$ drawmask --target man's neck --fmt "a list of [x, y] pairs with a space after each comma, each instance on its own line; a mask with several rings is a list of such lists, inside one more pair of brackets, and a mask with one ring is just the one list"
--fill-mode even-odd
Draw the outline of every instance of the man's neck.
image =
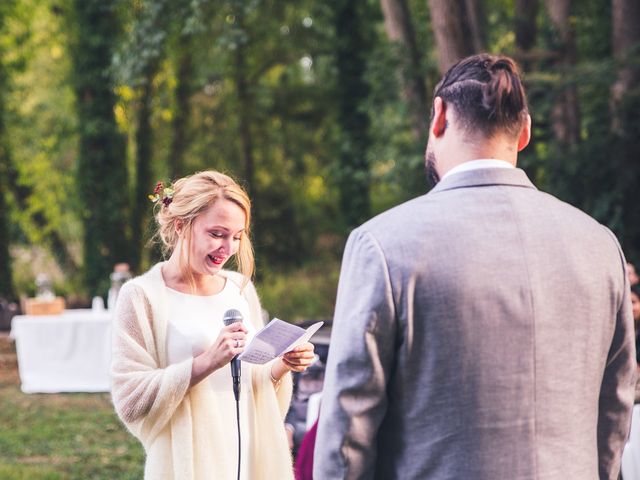
[[450, 169], [442, 175], [441, 180], [453, 174], [465, 171], [487, 168], [514, 168], [515, 165], [504, 160], [490, 158], [484, 159], [476, 159], [463, 162]]
[[448, 146], [438, 157], [438, 170], [442, 179], [447, 173], [447, 172], [461, 165], [478, 160], [495, 160], [505, 162], [515, 167], [517, 160], [517, 153], [516, 146], [511, 142], [506, 141], [501, 137], [476, 143], [459, 142]]

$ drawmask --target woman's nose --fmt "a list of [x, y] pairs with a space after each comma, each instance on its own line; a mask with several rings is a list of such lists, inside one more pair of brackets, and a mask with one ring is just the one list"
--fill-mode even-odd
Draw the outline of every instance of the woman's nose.
[[223, 248], [224, 252], [224, 253], [229, 254], [231, 250], [231, 241], [229, 238], [225, 237], [226, 238], [223, 238], [221, 247]]

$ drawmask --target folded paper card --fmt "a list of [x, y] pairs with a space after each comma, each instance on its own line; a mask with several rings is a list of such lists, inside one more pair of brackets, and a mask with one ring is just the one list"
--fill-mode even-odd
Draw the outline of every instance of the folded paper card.
[[307, 342], [312, 336], [325, 322], [320, 321], [305, 329], [275, 318], [254, 336], [243, 352], [238, 358], [243, 361], [256, 364], [263, 364], [292, 350], [303, 343]]

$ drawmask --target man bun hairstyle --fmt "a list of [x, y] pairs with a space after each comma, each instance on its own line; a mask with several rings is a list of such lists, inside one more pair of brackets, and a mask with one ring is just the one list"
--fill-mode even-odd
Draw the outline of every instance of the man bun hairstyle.
[[527, 102], [518, 67], [514, 61], [508, 57], [485, 54], [478, 54], [461, 60], [449, 69], [435, 89], [434, 97], [441, 97], [445, 103], [453, 107], [464, 128], [471, 132], [480, 130], [486, 136], [491, 136], [500, 131], [506, 131], [514, 136], [518, 135], [525, 123], [528, 112]]

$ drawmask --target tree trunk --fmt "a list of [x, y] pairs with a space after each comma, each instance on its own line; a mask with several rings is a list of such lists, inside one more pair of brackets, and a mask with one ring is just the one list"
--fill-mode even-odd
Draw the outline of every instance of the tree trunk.
[[246, 63], [244, 45], [238, 45], [236, 49], [235, 62], [235, 82], [239, 105], [239, 134], [241, 145], [241, 155], [243, 160], [244, 180], [246, 183], [249, 195], [255, 196], [255, 169], [253, 151], [253, 143], [251, 133], [251, 108], [252, 101], [247, 81]]
[[[438, 54], [440, 74], [443, 74], [457, 61], [478, 51], [474, 47], [474, 35], [470, 30], [471, 22], [467, 13], [467, 7], [466, 0], [429, 0], [429, 7]], [[477, 31], [481, 28], [476, 22]]]
[[177, 79], [177, 83], [175, 91], [175, 111], [172, 122], [172, 131], [173, 135], [171, 144], [168, 164], [171, 178], [173, 179], [181, 177], [186, 173], [184, 170], [184, 155], [188, 143], [187, 139], [188, 121], [190, 114], [190, 100], [192, 91], [191, 84], [191, 79], [193, 75], [193, 69], [191, 47], [191, 39], [190, 37], [182, 39], [181, 46], [184, 50], [181, 51], [178, 62]]
[[[538, 0], [516, 0], [515, 6], [514, 27], [516, 47], [516, 53], [514, 56], [517, 60], [523, 72], [531, 72], [534, 62], [530, 54], [536, 42], [537, 32], [537, 20]], [[538, 177], [537, 173], [538, 169], [536, 165], [522, 161], [520, 166], [535, 183]], [[528, 148], [521, 154], [521, 158], [529, 156], [531, 152], [535, 152], [535, 145], [538, 140], [537, 135], [532, 135]]]
[[[9, 249], [10, 245], [10, 240], [8, 207], [6, 198], [9, 182], [9, 171], [11, 163], [6, 133], [5, 114], [5, 98], [7, 82], [7, 75], [2, 60], [4, 51], [0, 48], [0, 297], [9, 300], [15, 300], [15, 292], [13, 287], [12, 274], [12, 263]], [[0, 7], [0, 32], [4, 33], [5, 17], [5, 11]]]
[[[569, 21], [569, 16], [571, 8], [571, 0], [545, 0], [548, 13], [557, 35], [557, 39], [555, 48], [556, 58], [554, 66], [564, 79], [576, 65], [577, 57], [575, 39], [575, 33]], [[580, 116], [577, 89], [574, 84], [561, 86], [558, 90], [551, 116], [555, 135], [562, 145], [571, 149], [576, 147], [580, 139]]]
[[140, 93], [137, 128], [135, 136], [136, 140], [136, 173], [134, 191], [134, 200], [132, 208], [131, 231], [131, 266], [134, 272], [139, 272], [142, 259], [143, 246], [149, 239], [147, 234], [148, 214], [151, 209], [149, 205], [148, 196], [151, 192], [155, 184], [154, 179], [151, 178], [151, 165], [153, 154], [153, 132], [151, 124], [153, 92], [153, 80], [156, 72], [155, 61], [146, 69]]
[[[250, 83], [246, 57], [247, 53], [247, 41], [238, 43], [235, 49], [233, 77], [235, 85], [238, 103], [238, 132], [240, 143], [242, 163], [241, 170], [243, 173], [249, 195], [253, 197], [254, 209], [254, 217], [257, 218], [256, 206], [257, 208], [255, 181], [255, 167], [251, 123], [253, 98], [250, 89]], [[244, 9], [241, 7], [242, 3], [238, 2], [235, 6], [236, 28], [240, 31], [245, 31], [246, 27], [245, 24]]]
[[381, 0], [381, 5], [384, 15], [386, 32], [391, 42], [395, 42], [402, 47], [402, 51], [407, 52], [401, 65], [400, 81], [407, 106], [412, 119], [412, 130], [415, 140], [420, 141], [426, 139], [429, 113], [427, 106], [427, 97], [424, 78], [421, 73], [420, 67], [422, 54], [418, 47], [408, 5], [406, 0]]
[[633, 50], [635, 46], [635, 56], [637, 60], [640, 46], [640, 2], [636, 0], [612, 0], [612, 41], [613, 55], [619, 66], [616, 80], [611, 89], [612, 127], [613, 132], [618, 135], [623, 135], [627, 125], [622, 111], [624, 104], [623, 100], [629, 91], [640, 83], [640, 68], [637, 61], [633, 62]]
[[617, 66], [617, 70], [610, 94], [611, 126], [613, 149], [612, 161], [616, 167], [616, 191], [621, 198], [621, 228], [616, 232], [627, 257], [637, 262], [640, 257], [640, 210], [637, 206], [638, 191], [640, 190], [640, 173], [637, 168], [640, 155], [640, 93], [640, 68], [639, 64], [640, 54], [640, 5], [638, 0], [612, 0], [612, 52]]
[[370, 121], [363, 105], [369, 94], [369, 87], [364, 78], [366, 67], [366, 54], [370, 47], [369, 24], [362, 14], [367, 5], [364, 0], [340, 0], [335, 11], [336, 39], [336, 63], [338, 75], [338, 121], [342, 131], [338, 185], [340, 193], [340, 203], [347, 228], [353, 228], [368, 218], [370, 213], [370, 169], [367, 157]]
[[81, 214], [84, 230], [83, 247], [85, 285], [89, 295], [106, 295], [109, 284], [109, 276], [115, 262], [130, 261], [128, 257], [127, 181], [125, 141], [116, 124], [114, 110], [116, 100], [111, 75], [111, 62], [119, 27], [117, 12], [118, 0], [75, 0], [74, 4], [77, 26], [77, 34], [73, 54], [74, 81], [76, 90], [79, 132], [79, 144], [77, 178], [82, 207]]
[[12, 261], [9, 248], [10, 246], [10, 240], [8, 207], [6, 199], [8, 183], [8, 168], [10, 160], [6, 143], [6, 137], [4, 131], [4, 108], [2, 96], [2, 92], [0, 92], [0, 297], [9, 300], [15, 300], [15, 292], [13, 287], [12, 272]]
[[10, 238], [7, 203], [5, 197], [7, 190], [7, 184], [5, 172], [5, 165], [6, 161], [4, 154], [0, 154], [0, 297], [9, 300], [15, 300], [16, 298], [13, 286], [12, 273], [12, 261], [9, 248], [10, 246]]
[[535, 45], [537, 34], [537, 22], [538, 0], [516, 0], [515, 11], [515, 19], [514, 24], [516, 46], [521, 66], [524, 71], [531, 71], [532, 63], [529, 57], [529, 53]]
[[473, 53], [482, 52], [485, 48], [486, 41], [485, 36], [485, 23], [484, 6], [482, 0], [465, 0], [463, 4], [464, 9], [463, 20], [466, 24], [466, 28], [470, 35], [471, 44]]

